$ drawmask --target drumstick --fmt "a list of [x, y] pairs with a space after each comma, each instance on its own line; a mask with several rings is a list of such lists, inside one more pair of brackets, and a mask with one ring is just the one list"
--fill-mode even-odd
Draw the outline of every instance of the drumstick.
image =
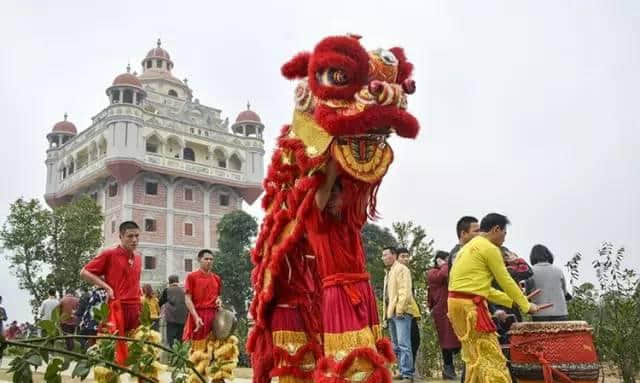
[[553, 303], [546, 303], [548, 304], [544, 304], [538, 305], [538, 309], [539, 311], [542, 310], [547, 309], [553, 306]]
[[531, 299], [536, 296], [542, 293], [542, 290], [540, 289], [536, 289], [528, 295], [527, 296], [528, 299]]

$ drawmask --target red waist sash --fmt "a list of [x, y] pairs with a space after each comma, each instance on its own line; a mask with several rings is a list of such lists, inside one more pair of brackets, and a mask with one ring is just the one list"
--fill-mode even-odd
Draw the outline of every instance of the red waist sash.
[[492, 319], [491, 319], [489, 311], [486, 304], [486, 298], [475, 294], [461, 292], [451, 291], [448, 294], [449, 298], [466, 299], [471, 300], [476, 306], [477, 317], [476, 324], [476, 330], [479, 332], [491, 333], [496, 331], [497, 329]]
[[365, 272], [366, 273], [338, 273], [325, 277], [322, 281], [323, 288], [334, 286], [341, 286], [349, 298], [352, 304], [355, 305], [359, 304], [363, 300], [358, 290], [352, 285], [356, 283], [369, 280], [369, 274]]

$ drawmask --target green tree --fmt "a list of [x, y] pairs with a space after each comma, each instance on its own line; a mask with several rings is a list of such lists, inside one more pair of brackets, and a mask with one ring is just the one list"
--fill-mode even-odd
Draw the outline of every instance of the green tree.
[[388, 228], [383, 228], [374, 224], [366, 223], [361, 232], [361, 236], [366, 257], [366, 266], [371, 278], [371, 282], [378, 297], [382, 296], [384, 276], [384, 266], [381, 259], [381, 255], [384, 248], [388, 246], [397, 246], [397, 241]]
[[251, 285], [250, 278], [252, 266], [249, 253], [253, 238], [256, 236], [258, 226], [255, 218], [240, 209], [224, 215], [217, 226], [219, 255], [214, 258], [214, 270], [221, 276], [223, 284], [222, 299], [224, 304], [234, 307], [240, 319], [246, 318], [247, 312], [246, 304], [251, 299]]
[[49, 279], [60, 293], [69, 290], [76, 290], [84, 284], [79, 277], [80, 270], [96, 253], [102, 245], [102, 230], [103, 218], [100, 208], [93, 199], [88, 196], [84, 196], [72, 202], [53, 210], [53, 223], [50, 227], [46, 261], [51, 267], [51, 273]]
[[573, 288], [573, 298], [569, 303], [569, 312], [571, 319], [586, 320], [593, 326], [596, 344], [601, 360], [611, 362], [617, 367], [624, 383], [635, 382], [635, 378], [640, 370], [640, 300], [638, 294], [640, 280], [635, 270], [624, 268], [625, 248], [614, 249], [612, 243], [604, 242], [598, 252], [598, 255], [592, 265], [596, 272], [599, 287], [597, 290], [592, 284], [584, 283], [577, 287], [574, 285], [579, 278], [578, 264], [583, 256], [577, 253], [567, 265], [571, 273], [571, 280]]
[[51, 220], [51, 212], [43, 207], [37, 199], [25, 200], [20, 198], [10, 205], [9, 214], [0, 232], [0, 237], [6, 258], [13, 273], [18, 279], [19, 287], [30, 292], [32, 299], [31, 306], [36, 308], [46, 296], [42, 291], [43, 284], [41, 274], [47, 265], [46, 258], [47, 242]]
[[67, 290], [75, 290], [83, 284], [79, 276], [80, 269], [95, 253], [102, 243], [102, 226], [103, 218], [99, 207], [92, 198], [85, 196], [51, 211], [45, 208], [35, 199], [27, 201], [18, 198], [10, 207], [10, 213], [0, 232], [0, 239], [5, 250], [4, 254], [19, 282], [20, 287], [30, 292], [32, 310], [35, 315], [39, 306], [46, 296], [46, 291], [53, 286], [60, 295]]

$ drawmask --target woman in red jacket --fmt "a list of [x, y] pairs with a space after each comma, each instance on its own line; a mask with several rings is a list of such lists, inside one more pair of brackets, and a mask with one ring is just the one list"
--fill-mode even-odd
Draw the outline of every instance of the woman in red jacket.
[[460, 350], [461, 345], [452, 328], [447, 315], [448, 309], [448, 271], [449, 273], [448, 261], [449, 253], [442, 251], [438, 251], [435, 256], [434, 267], [427, 272], [428, 290], [428, 306], [434, 321], [438, 335], [439, 342], [442, 352], [444, 365], [443, 374], [443, 379], [457, 379], [453, 363], [453, 355]]

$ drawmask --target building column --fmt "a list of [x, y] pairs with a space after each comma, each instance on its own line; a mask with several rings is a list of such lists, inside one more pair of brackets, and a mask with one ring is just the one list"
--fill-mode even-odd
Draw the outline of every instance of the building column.
[[128, 180], [123, 186], [122, 184], [123, 200], [122, 221], [129, 221], [133, 219], [132, 214], [132, 208], [131, 206], [133, 202], [133, 184], [135, 181], [135, 179]]
[[211, 250], [211, 230], [210, 232], [211, 227], [210, 204], [210, 198], [211, 192], [209, 188], [206, 188], [204, 192], [204, 220], [203, 218], [204, 225], [204, 247]]
[[167, 246], [166, 251], [166, 278], [173, 274], [178, 274], [174, 268], [174, 253], [173, 249], [174, 241], [174, 206], [175, 184], [173, 180], [170, 180], [167, 186], [167, 203], [166, 226], [166, 242]]

